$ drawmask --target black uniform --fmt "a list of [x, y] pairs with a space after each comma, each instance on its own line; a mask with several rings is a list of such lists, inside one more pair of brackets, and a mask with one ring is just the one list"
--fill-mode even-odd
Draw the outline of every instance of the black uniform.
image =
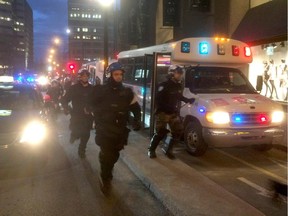
[[114, 82], [109, 82], [102, 86], [96, 86], [94, 92], [93, 101], [94, 112], [96, 128], [96, 135], [95, 140], [96, 144], [100, 146], [99, 159], [101, 167], [101, 177], [103, 181], [110, 181], [112, 178], [112, 172], [114, 165], [117, 161], [119, 157], [119, 151], [124, 148], [127, 143], [128, 135], [130, 130], [126, 127], [128, 120], [130, 110], [134, 116], [134, 121], [140, 122], [141, 114], [141, 110], [139, 104], [134, 99], [134, 94], [130, 88], [125, 88], [122, 84], [118, 84]]
[[160, 84], [159, 85], [157, 91], [155, 100], [156, 108], [156, 132], [153, 137], [150, 144], [148, 154], [151, 158], [156, 157], [155, 151], [159, 143], [166, 135], [170, 131], [166, 129], [167, 123], [171, 130], [172, 138], [168, 145], [164, 146], [163, 150], [166, 155], [171, 158], [175, 158], [172, 154], [172, 150], [174, 143], [178, 141], [180, 137], [183, 130], [183, 126], [181, 122], [178, 114], [179, 110], [179, 102], [183, 101], [186, 103], [192, 103], [195, 99], [188, 99], [182, 95], [182, 84], [172, 79], [168, 79], [168, 80]]
[[79, 155], [85, 155], [86, 146], [90, 136], [90, 131], [92, 127], [93, 120], [93, 116], [86, 112], [90, 110], [89, 107], [93, 91], [93, 86], [89, 84], [87, 86], [83, 86], [80, 81], [78, 84], [72, 85], [64, 96], [62, 100], [62, 104], [65, 110], [69, 109], [68, 108], [68, 103], [72, 101], [72, 108], [70, 112], [71, 116], [69, 129], [70, 127], [71, 133], [70, 142], [73, 143], [76, 139], [80, 138], [80, 143], [78, 151]]

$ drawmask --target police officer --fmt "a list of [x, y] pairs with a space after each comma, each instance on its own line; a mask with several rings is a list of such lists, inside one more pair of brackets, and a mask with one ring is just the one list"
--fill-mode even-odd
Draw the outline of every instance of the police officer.
[[120, 63], [114, 62], [108, 66], [106, 72], [108, 77], [107, 84], [95, 86], [94, 96], [92, 101], [94, 109], [94, 113], [96, 128], [96, 135], [95, 140], [96, 144], [100, 146], [99, 160], [100, 162], [101, 172], [99, 177], [101, 190], [104, 194], [110, 193], [110, 183], [113, 177], [112, 172], [113, 168], [119, 157], [119, 151], [122, 150], [127, 143], [128, 135], [130, 130], [127, 127], [130, 110], [133, 114], [134, 118], [133, 130], [140, 130], [141, 110], [134, 93], [131, 89], [123, 86], [122, 84], [123, 76], [125, 72]]
[[156, 121], [155, 126], [156, 132], [152, 138], [148, 150], [148, 155], [151, 159], [156, 157], [155, 151], [159, 143], [170, 131], [166, 129], [167, 123], [171, 130], [172, 138], [169, 143], [164, 145], [162, 149], [166, 156], [171, 159], [174, 159], [175, 157], [172, 152], [174, 144], [178, 142], [183, 131], [183, 127], [179, 117], [179, 108], [178, 106], [180, 101], [184, 101], [186, 103], [193, 103], [195, 99], [194, 98], [188, 99], [182, 95], [182, 87], [181, 82], [183, 75], [183, 69], [179, 66], [175, 65], [171, 65], [168, 70], [168, 80], [164, 82], [159, 84], [155, 99], [156, 111], [156, 116], [155, 114]]
[[62, 105], [66, 114], [68, 114], [69, 110], [68, 104], [72, 101], [72, 109], [70, 109], [70, 113], [71, 117], [70, 121], [70, 125], [69, 127], [71, 131], [70, 138], [70, 144], [74, 143], [78, 139], [80, 139], [80, 144], [78, 149], [78, 153], [80, 158], [85, 158], [85, 154], [86, 146], [90, 136], [90, 131], [92, 127], [93, 117], [91, 113], [90, 104], [90, 100], [92, 96], [93, 91], [93, 87], [89, 83], [88, 81], [90, 74], [88, 70], [84, 69], [84, 70], [79, 71], [78, 75], [79, 77], [79, 83], [72, 85], [64, 96], [62, 100]]

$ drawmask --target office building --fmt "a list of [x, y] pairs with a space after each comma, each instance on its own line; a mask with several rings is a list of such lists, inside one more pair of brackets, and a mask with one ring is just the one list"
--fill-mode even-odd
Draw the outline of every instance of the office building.
[[[82, 64], [92, 61], [103, 59], [104, 51], [104, 19], [103, 8], [97, 1], [93, 0], [68, 0], [68, 17], [69, 39], [69, 61], [77, 62], [77, 66], [81, 67]], [[113, 27], [113, 20], [110, 15], [112, 13], [108, 13], [109, 17], [108, 24], [108, 53], [110, 57], [113, 52], [114, 48]], [[112, 10], [111, 8], [108, 10]]]
[[0, 3], [0, 63], [0, 73], [5, 73], [22, 72], [27, 70], [33, 66], [33, 14], [32, 10], [30, 6], [26, 0], [1, 0]]

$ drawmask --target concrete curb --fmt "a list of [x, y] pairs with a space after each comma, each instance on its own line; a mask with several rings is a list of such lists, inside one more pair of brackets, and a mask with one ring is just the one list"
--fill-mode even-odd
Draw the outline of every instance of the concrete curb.
[[255, 216], [264, 214], [249, 204], [237, 197], [198, 172], [194, 169], [179, 160], [170, 160], [158, 153], [159, 157], [155, 159], [149, 159], [147, 155], [147, 148], [150, 140], [132, 131], [129, 138], [129, 143], [121, 153], [121, 158], [127, 165], [151, 192], [163, 203], [166, 208], [170, 210], [173, 214], [178, 216], [201, 215], [213, 215], [217, 216], [227, 215], [242, 216], [251, 215]]

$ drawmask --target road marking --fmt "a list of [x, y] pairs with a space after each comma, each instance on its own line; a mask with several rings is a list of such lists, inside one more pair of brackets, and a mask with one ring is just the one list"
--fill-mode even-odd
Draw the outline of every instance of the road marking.
[[285, 169], [287, 169], [287, 166], [286, 166], [281, 163], [286, 163], [286, 164], [288, 163], [281, 160], [277, 160], [276, 158], [276, 160], [268, 157], [267, 159], [273, 162], [279, 166]]
[[266, 189], [250, 181], [243, 177], [239, 177], [236, 179], [240, 180], [240, 181], [245, 183], [253, 188], [258, 191], [260, 191], [257, 194], [267, 197], [270, 197], [271, 199], [273, 192]]
[[217, 151], [235, 160], [239, 161], [239, 162], [244, 164], [267, 175], [274, 178], [275, 180], [279, 180], [280, 182], [284, 182], [288, 181], [286, 179], [279, 176], [260, 167], [258, 167], [241, 159], [234, 156], [221, 150], [218, 149], [214, 149]]

